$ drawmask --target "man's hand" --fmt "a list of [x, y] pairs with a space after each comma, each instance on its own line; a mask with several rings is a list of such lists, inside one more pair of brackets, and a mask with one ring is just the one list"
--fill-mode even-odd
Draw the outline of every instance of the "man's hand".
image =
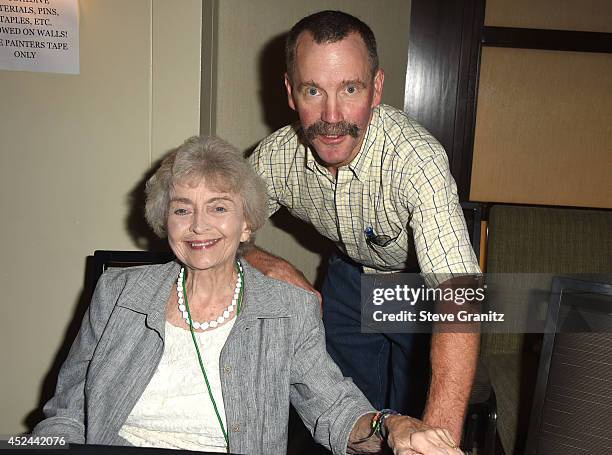
[[278, 258], [278, 262], [265, 273], [265, 275], [278, 280], [284, 281], [313, 293], [317, 296], [320, 305], [322, 303], [322, 296], [307, 279], [301, 271], [297, 269], [290, 263], [282, 259]]
[[429, 427], [419, 420], [406, 416], [388, 416], [384, 423], [387, 428], [388, 434], [387, 443], [393, 451], [394, 455], [459, 455], [464, 453], [458, 447], [450, 433], [445, 429]]
[[322, 303], [322, 299], [321, 295], [306, 278], [302, 272], [297, 269], [290, 263], [283, 259], [256, 247], [252, 247], [248, 252], [244, 254], [244, 258], [254, 267], [268, 277], [284, 281], [313, 293], [317, 296], [320, 304]]

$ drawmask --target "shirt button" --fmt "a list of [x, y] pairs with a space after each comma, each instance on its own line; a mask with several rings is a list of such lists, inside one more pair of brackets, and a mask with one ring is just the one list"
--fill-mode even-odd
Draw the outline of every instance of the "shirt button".
[[223, 370], [224, 370], [224, 373], [229, 374], [231, 371], [231, 367], [229, 366], [225, 366]]
[[236, 424], [235, 423], [232, 427], [232, 431], [237, 432], [241, 431], [240, 430], [240, 425]]

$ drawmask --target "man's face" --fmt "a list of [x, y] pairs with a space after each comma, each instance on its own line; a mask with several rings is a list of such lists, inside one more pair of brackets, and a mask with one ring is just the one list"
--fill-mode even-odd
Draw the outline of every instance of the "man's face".
[[309, 32], [304, 32], [297, 40], [294, 74], [285, 78], [289, 106], [298, 112], [301, 124], [308, 140], [320, 158], [334, 175], [339, 167], [349, 164], [360, 150], [373, 110], [380, 102], [384, 77], [382, 70], [378, 70], [373, 79], [366, 47], [361, 37], [354, 33], [335, 43], [316, 44]]

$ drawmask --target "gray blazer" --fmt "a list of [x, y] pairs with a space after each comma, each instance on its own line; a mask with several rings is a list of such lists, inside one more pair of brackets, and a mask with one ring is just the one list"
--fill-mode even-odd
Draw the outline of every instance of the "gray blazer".
[[[310, 293], [263, 275], [243, 261], [245, 280], [243, 311], [237, 318], [220, 355], [220, 374], [231, 452], [249, 454], [281, 454], [286, 452], [289, 403], [293, 405], [317, 441], [339, 454], [345, 454], [349, 433], [360, 415], [374, 410], [350, 379], [345, 378], [326, 352], [323, 327], [316, 298]], [[162, 357], [164, 346], [165, 307], [180, 267], [176, 262], [168, 264], [109, 270], [102, 275], [78, 335], [60, 372], [55, 395], [44, 407], [46, 418], [34, 428], [34, 435], [64, 435], [69, 442], [110, 445], [130, 445], [117, 435], [153, 375]]]

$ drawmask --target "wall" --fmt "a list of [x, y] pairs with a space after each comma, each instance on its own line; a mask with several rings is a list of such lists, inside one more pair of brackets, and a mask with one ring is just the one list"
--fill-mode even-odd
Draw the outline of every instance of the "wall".
[[[299, 0], [246, 2], [241, 0], [220, 0], [218, 15], [218, 28], [216, 133], [242, 149], [251, 149], [266, 135], [297, 118], [287, 106], [283, 77], [284, 72], [283, 35], [302, 17], [322, 9], [339, 9], [355, 15], [370, 25], [376, 35], [381, 65], [386, 74], [383, 102], [402, 108], [403, 103], [410, 17], [410, 0], [386, 0], [382, 9], [379, 3], [366, 0], [303, 1]], [[302, 269], [309, 279], [314, 280], [323, 255], [330, 247], [309, 230], [282, 215], [274, 218], [280, 229], [270, 222], [258, 235], [258, 245], [286, 258]], [[285, 228], [298, 232], [297, 238], [286, 233]]]
[[487, 0], [485, 14], [485, 25], [489, 26], [535, 28], [561, 30], [612, 32], [612, 21], [610, 20], [612, 12], [612, 5], [609, 0]]
[[[302, 16], [320, 9], [339, 8], [358, 15], [371, 25], [378, 38], [382, 68], [386, 69], [384, 102], [402, 106], [411, 0], [388, 0], [384, 9], [366, 0], [327, 2], [219, 0], [80, 0], [80, 36], [81, 74], [74, 76], [39, 73], [0, 71], [2, 98], [0, 106], [0, 206], [4, 214], [0, 235], [0, 284], [4, 294], [0, 325], [1, 398], [0, 435], [23, 432], [41, 416], [36, 412], [43, 388], [54, 384], [60, 360], [67, 354], [59, 348], [78, 324], [87, 302], [82, 297], [86, 257], [98, 249], [137, 249], [149, 246], [139, 213], [134, 213], [130, 195], [138, 193], [151, 164], [183, 139], [199, 132], [216, 132], [242, 149], [252, 148], [262, 137], [294, 118], [287, 107], [282, 81], [283, 67], [281, 34]], [[321, 249], [316, 246], [301, 247], [297, 240], [279, 229], [269, 225], [260, 236], [260, 243], [295, 262], [313, 279], [319, 262]]]
[[[478, 201], [602, 208], [612, 208], [612, 189], [609, 176], [612, 165], [612, 130], [609, 119], [612, 115], [612, 53], [603, 53], [484, 47], [481, 60], [470, 199]], [[485, 26], [536, 28], [572, 31], [612, 32], [612, 4], [607, 0], [540, 0], [536, 3], [525, 0], [491, 0], [486, 3]]]
[[471, 192], [471, 200], [599, 208], [612, 208], [612, 187], [610, 180], [612, 133], [610, 122], [612, 115], [612, 54], [519, 49], [484, 48], [482, 54]]
[[13, 434], [26, 430], [25, 419], [37, 407], [44, 378], [54, 362], [79, 302], [84, 278], [85, 258], [97, 249], [134, 249], [145, 244], [133, 226], [129, 226], [131, 207], [128, 197], [153, 162], [165, 151], [199, 130], [200, 50], [201, 1], [182, 0], [180, 9], [172, 0], [80, 0], [80, 75], [70, 75], [1, 71], [2, 102], [0, 106], [0, 205], [3, 215], [0, 230], [0, 287], [3, 293], [2, 314], [0, 318], [0, 362], [3, 371], [0, 380], [0, 434]]

